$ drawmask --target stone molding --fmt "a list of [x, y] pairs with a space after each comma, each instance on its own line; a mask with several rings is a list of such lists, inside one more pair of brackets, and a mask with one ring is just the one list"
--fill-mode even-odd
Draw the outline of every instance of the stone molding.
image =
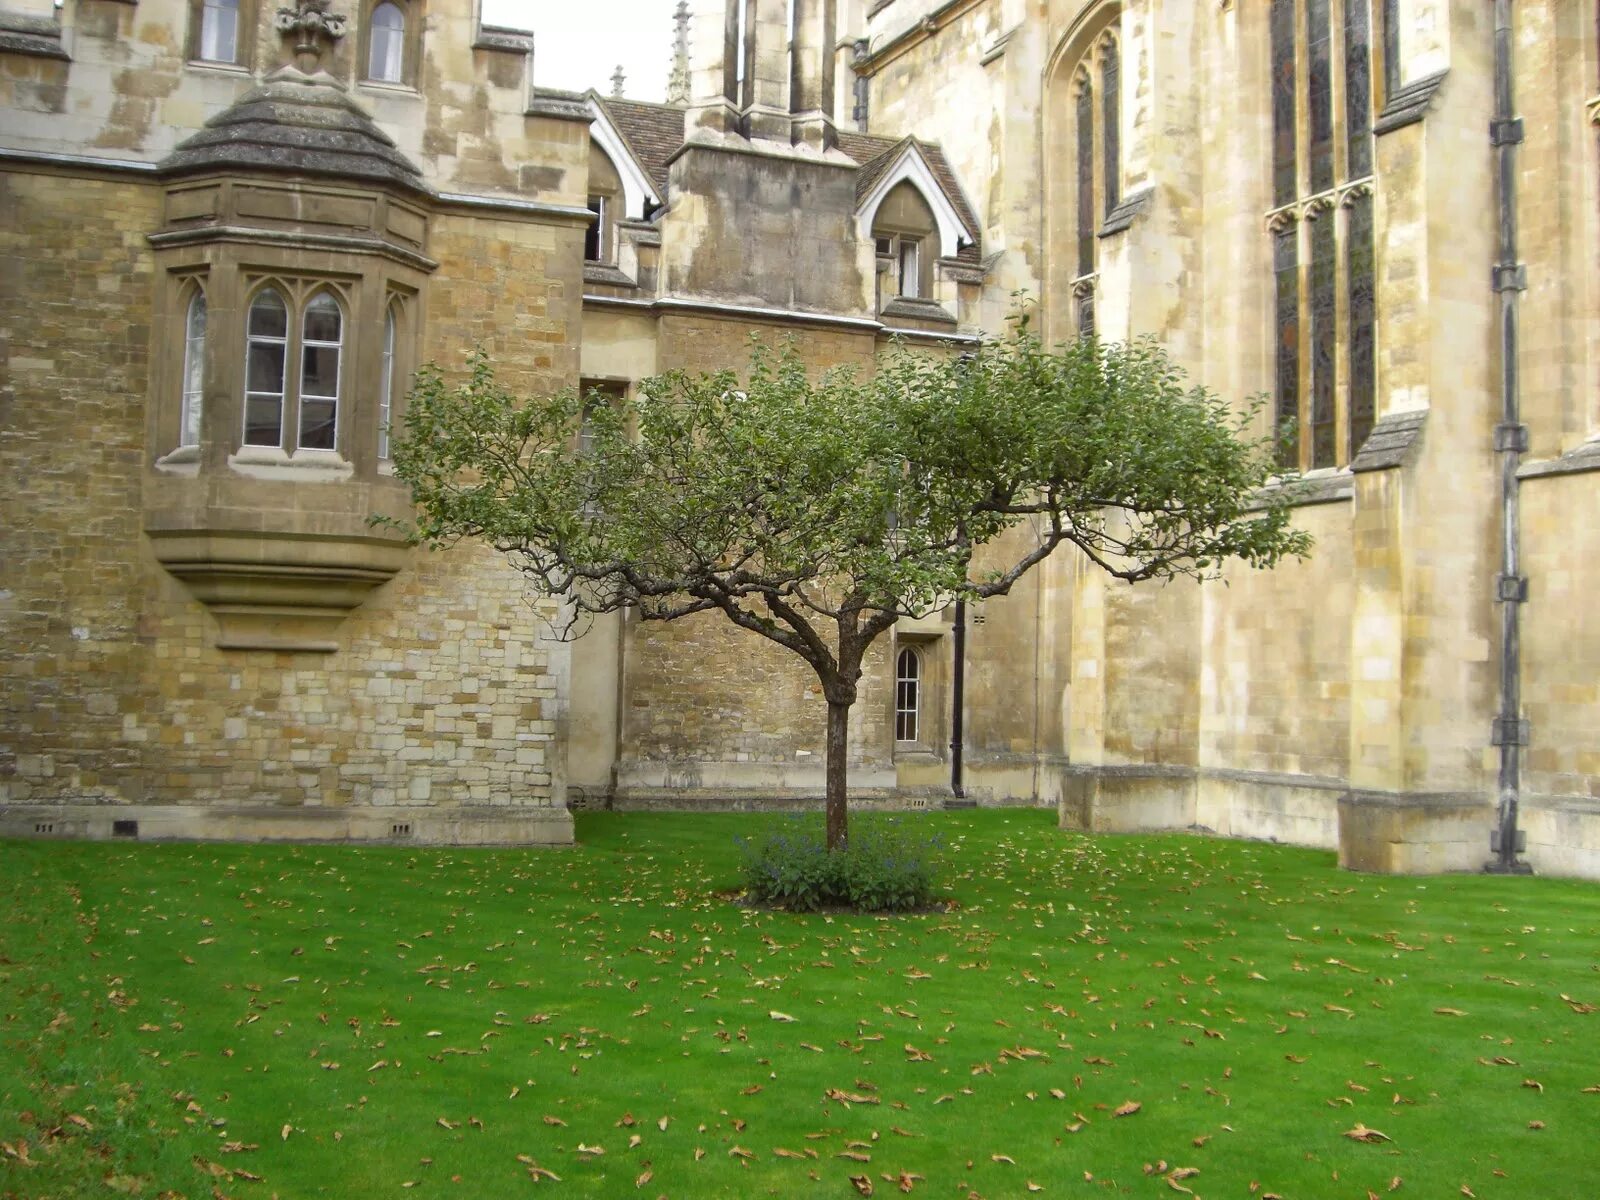
[[1354, 484], [1350, 469], [1320, 469], [1304, 475], [1293, 475], [1279, 478], [1258, 489], [1246, 504], [1246, 511], [1259, 511], [1274, 503], [1285, 502], [1291, 507], [1298, 507], [1354, 501]]
[[1394, 468], [1409, 464], [1412, 449], [1420, 440], [1429, 410], [1419, 410], [1387, 414], [1377, 422], [1350, 464], [1350, 472], [1357, 473]]
[[71, 56], [63, 45], [61, 29], [57, 19], [50, 17], [36, 17], [16, 13], [0, 12], [0, 52], [65, 61], [71, 61]]
[[1145, 188], [1124, 197], [1117, 206], [1108, 213], [1097, 236], [1103, 239], [1125, 231], [1130, 228], [1138, 217], [1150, 208], [1154, 192], [1154, 188]]
[[1444, 84], [1449, 73], [1446, 69], [1407, 83], [1392, 93], [1374, 121], [1373, 132], [1375, 136], [1381, 136], [1408, 125], [1422, 121], [1430, 109], [1434, 98]]
[[[268, 841], [320, 843], [353, 842], [422, 845], [561, 846], [573, 844], [572, 817], [565, 807], [550, 805], [352, 805], [348, 807], [311, 805], [168, 805], [67, 802], [0, 806], [0, 836], [39, 839], [170, 841]], [[133, 822], [138, 834], [118, 834], [113, 826]]]
[[1517, 470], [1518, 478], [1525, 479], [1600, 471], [1600, 441], [1591, 440], [1555, 459], [1528, 463]]

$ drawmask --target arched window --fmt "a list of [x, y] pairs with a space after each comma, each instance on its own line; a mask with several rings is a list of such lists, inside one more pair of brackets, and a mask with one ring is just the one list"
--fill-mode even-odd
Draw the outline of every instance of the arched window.
[[390, 459], [390, 428], [393, 417], [393, 407], [397, 319], [392, 305], [386, 313], [382, 354], [378, 422], [378, 459], [386, 460]]
[[[1273, 210], [1268, 214], [1275, 288], [1275, 413], [1279, 434], [1298, 433], [1280, 452], [1286, 467], [1312, 469], [1348, 464], [1371, 431], [1375, 417], [1375, 348], [1376, 304], [1372, 199], [1372, 0], [1271, 0], [1268, 24], [1271, 64]], [[1342, 53], [1334, 53], [1336, 20], [1342, 28]]]
[[[244, 446], [277, 448], [291, 452], [302, 450], [336, 451], [338, 444], [345, 322], [344, 311], [338, 299], [327, 289], [317, 290], [302, 308], [270, 285], [257, 294], [249, 306], [247, 321]], [[286, 430], [293, 433], [293, 444], [286, 444]], [[298, 371], [291, 376], [289, 363], [297, 363]]]
[[197, 59], [213, 62], [234, 63], [239, 62], [240, 0], [201, 0], [199, 11], [199, 29], [193, 52]]
[[248, 446], [282, 447], [288, 339], [288, 308], [279, 293], [269, 288], [258, 294], [249, 308], [247, 323], [246, 389], [243, 443]]
[[1073, 70], [1070, 103], [1070, 147], [1073, 177], [1067, 195], [1073, 211], [1070, 226], [1076, 236], [1071, 285], [1076, 332], [1081, 336], [1092, 336], [1095, 331], [1095, 296], [1098, 273], [1099, 234], [1103, 224], [1121, 202], [1121, 113], [1120, 50], [1116, 29], [1119, 11], [1112, 5], [1103, 19], [1107, 24], [1081, 53]]
[[398, 83], [404, 81], [405, 55], [405, 14], [398, 4], [385, 0], [372, 10], [369, 35], [368, 78], [376, 81]]
[[187, 447], [199, 446], [205, 365], [204, 358], [207, 318], [206, 298], [203, 292], [196, 288], [188, 305], [185, 326], [185, 345], [182, 380], [179, 445]]
[[586, 261], [612, 263], [616, 262], [616, 223], [624, 215], [625, 203], [622, 179], [612, 159], [597, 143], [591, 141], [587, 204], [596, 217], [586, 231], [584, 255]]
[[932, 266], [939, 247], [938, 226], [932, 210], [921, 191], [909, 181], [901, 181], [889, 191], [874, 214], [872, 230], [877, 261], [878, 296], [880, 305], [894, 298], [929, 298], [932, 293]]
[[336, 450], [343, 336], [343, 315], [339, 303], [326, 291], [317, 294], [306, 307], [302, 327], [298, 446], [302, 449]]
[[921, 686], [921, 663], [918, 651], [907, 646], [898, 653], [896, 665], [896, 687], [895, 738], [897, 742], [917, 742], [920, 734]]

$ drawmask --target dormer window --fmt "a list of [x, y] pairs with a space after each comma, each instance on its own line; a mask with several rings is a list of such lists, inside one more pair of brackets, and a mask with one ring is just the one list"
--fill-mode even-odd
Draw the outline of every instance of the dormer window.
[[586, 234], [584, 255], [585, 261], [614, 264], [617, 258], [616, 225], [625, 210], [625, 193], [622, 179], [611, 157], [595, 142], [591, 141], [587, 206], [596, 215]]
[[931, 209], [917, 188], [909, 182], [901, 182], [885, 197], [875, 216], [873, 230], [877, 261], [878, 306], [896, 298], [919, 299], [931, 296], [933, 248], [937, 248], [937, 226]]

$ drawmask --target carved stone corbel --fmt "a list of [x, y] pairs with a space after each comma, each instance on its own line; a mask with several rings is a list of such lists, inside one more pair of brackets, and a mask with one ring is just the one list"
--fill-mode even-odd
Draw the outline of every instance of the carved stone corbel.
[[1348, 209], [1354, 206], [1357, 200], [1364, 197], [1370, 197], [1373, 193], [1373, 188], [1370, 180], [1365, 180], [1346, 187], [1339, 195], [1339, 206]]
[[1266, 226], [1269, 233], [1276, 235], [1286, 232], [1299, 222], [1301, 215], [1297, 205], [1288, 205], [1267, 215]]
[[1336, 196], [1331, 193], [1325, 193], [1309, 200], [1305, 205], [1304, 218], [1309, 221], [1315, 221], [1325, 214], [1333, 211], [1336, 205]]

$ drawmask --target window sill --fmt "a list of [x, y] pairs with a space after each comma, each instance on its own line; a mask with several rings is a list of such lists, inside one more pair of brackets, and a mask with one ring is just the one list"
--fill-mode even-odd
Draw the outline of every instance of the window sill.
[[937, 322], [950, 325], [956, 324], [956, 318], [947, 311], [938, 301], [928, 298], [905, 296], [897, 296], [883, 302], [880, 308], [880, 315], [887, 317], [898, 317]]
[[191, 58], [185, 63], [188, 67], [225, 75], [231, 75], [248, 77], [253, 74], [248, 68], [238, 63], [195, 58]]
[[637, 282], [613, 263], [596, 260], [585, 260], [583, 266], [583, 282], [617, 287], [638, 288]]
[[228, 465], [236, 473], [256, 479], [319, 483], [334, 483], [346, 481], [353, 475], [354, 466], [334, 451], [301, 449], [291, 454], [277, 447], [244, 446], [228, 458]]
[[420, 99], [421, 93], [415, 84], [402, 81], [389, 81], [373, 79], [362, 79], [358, 81], [358, 88], [375, 92]]
[[168, 474], [192, 477], [198, 474], [200, 458], [200, 447], [196, 445], [184, 445], [176, 448], [169, 453], [156, 459], [154, 465], [156, 470]]
[[1354, 479], [1349, 467], [1316, 469], [1301, 475], [1274, 478], [1257, 491], [1246, 506], [1247, 510], [1258, 511], [1280, 501], [1291, 507], [1305, 507], [1323, 504], [1349, 502], [1354, 500]]

